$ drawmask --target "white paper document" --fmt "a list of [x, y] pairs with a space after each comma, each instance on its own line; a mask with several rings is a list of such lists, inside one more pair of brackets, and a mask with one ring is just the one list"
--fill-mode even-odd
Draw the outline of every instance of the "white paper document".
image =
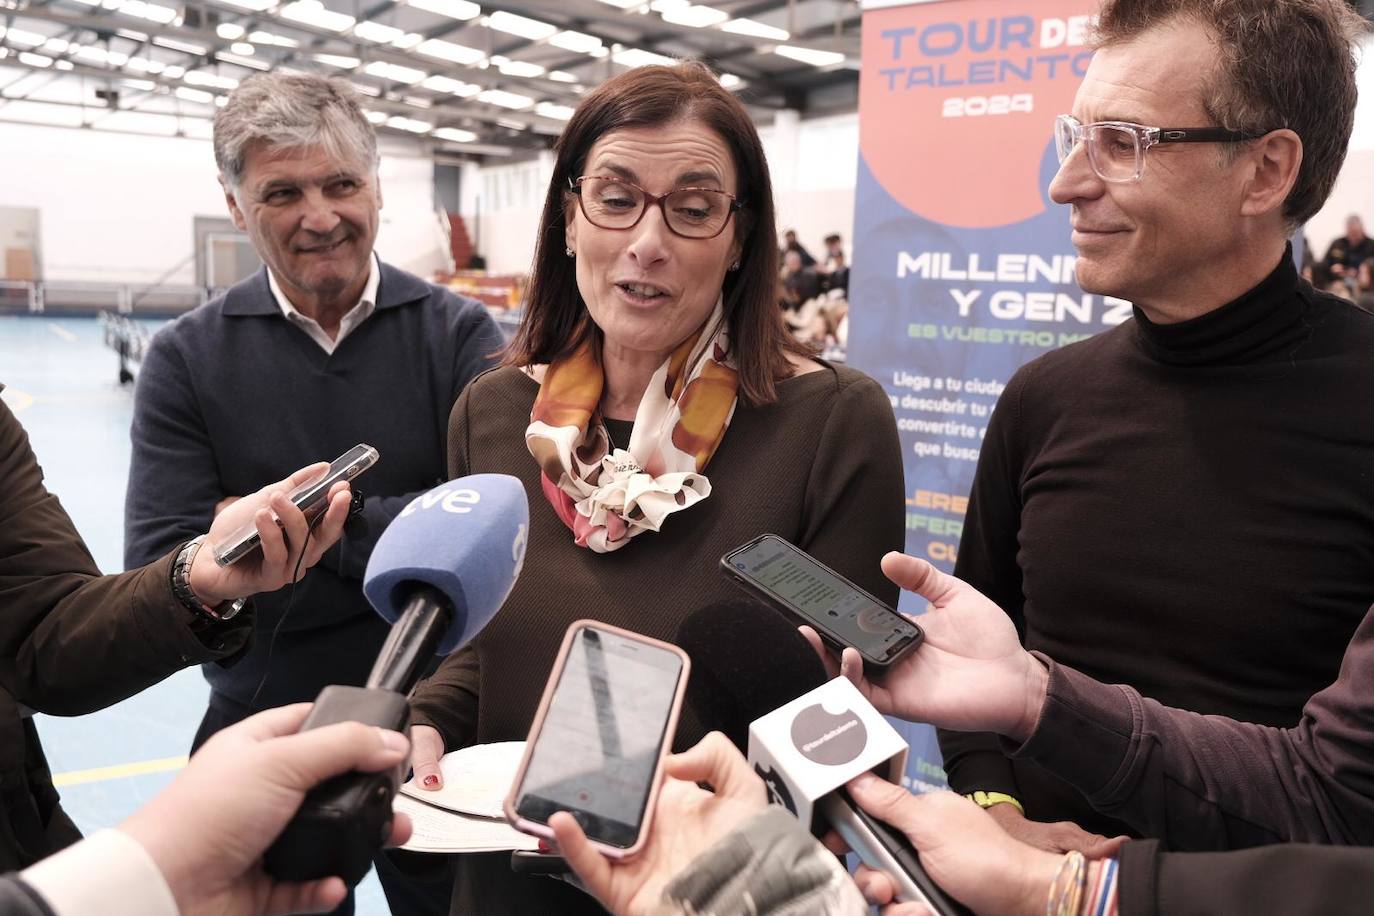
[[436, 853], [473, 853], [538, 848], [539, 839], [514, 829], [504, 819], [503, 804], [524, 750], [524, 741], [469, 746], [447, 754], [439, 761], [444, 786], [436, 791], [423, 790], [413, 779], [403, 785], [395, 799], [393, 809], [410, 815], [414, 828], [412, 838], [401, 848], [413, 851]]
[[424, 790], [412, 779], [401, 787], [400, 792], [434, 806], [465, 814], [490, 818], [504, 818], [503, 805], [524, 751], [525, 741], [514, 741], [469, 746], [446, 754], [439, 762], [444, 786], [436, 791]]
[[413, 851], [435, 853], [462, 853], [495, 852], [519, 849], [533, 850], [538, 848], [538, 838], [517, 831], [502, 819], [471, 817], [430, 806], [407, 796], [398, 794], [393, 805], [394, 810], [410, 815], [414, 827], [411, 839], [400, 848]]

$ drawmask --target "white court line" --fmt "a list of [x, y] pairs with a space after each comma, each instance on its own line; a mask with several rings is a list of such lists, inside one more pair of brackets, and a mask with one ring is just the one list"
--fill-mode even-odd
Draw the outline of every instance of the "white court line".
[[48, 327], [52, 332], [69, 343], [78, 341], [77, 335], [55, 323], [49, 321]]

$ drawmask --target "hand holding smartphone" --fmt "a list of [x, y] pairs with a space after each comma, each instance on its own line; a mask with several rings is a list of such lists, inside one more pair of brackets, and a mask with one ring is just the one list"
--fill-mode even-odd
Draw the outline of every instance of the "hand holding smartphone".
[[776, 608], [815, 629], [827, 646], [838, 654], [846, 647], [854, 647], [863, 658], [865, 671], [878, 677], [920, 644], [925, 634], [915, 623], [778, 535], [765, 534], [726, 554], [721, 561], [722, 571]]
[[[310, 524], [327, 507], [329, 492], [338, 481], [351, 481], [376, 463], [379, 458], [378, 450], [368, 444], [359, 444], [334, 460], [324, 474], [293, 489], [288, 495], [293, 504], [300, 509]], [[250, 521], [230, 535], [223, 543], [215, 545], [214, 559], [220, 567], [230, 566], [260, 547], [260, 539], [254, 524]]]
[[580, 620], [569, 626], [527, 740], [525, 753], [504, 806], [507, 818], [517, 829], [545, 838], [554, 837], [547, 820], [557, 811], [570, 812], [593, 844], [607, 857], [622, 859], [637, 854], [647, 837], [655, 800], [661, 781], [662, 760], [674, 734], [690, 666], [687, 654], [674, 645], [594, 621]]

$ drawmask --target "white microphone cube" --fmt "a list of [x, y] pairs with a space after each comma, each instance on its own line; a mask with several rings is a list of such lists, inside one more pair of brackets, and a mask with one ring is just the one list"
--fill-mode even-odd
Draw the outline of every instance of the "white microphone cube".
[[817, 827], [816, 801], [864, 772], [871, 772], [898, 785], [905, 770], [909, 747], [893, 727], [845, 677], [837, 677], [750, 724], [748, 761], [767, 785], [772, 801], [783, 805], [814, 832]]

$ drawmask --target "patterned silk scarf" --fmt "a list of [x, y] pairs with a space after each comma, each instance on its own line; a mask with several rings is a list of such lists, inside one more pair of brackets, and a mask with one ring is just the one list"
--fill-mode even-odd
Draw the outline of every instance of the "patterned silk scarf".
[[659, 531], [665, 518], [709, 496], [712, 487], [702, 472], [721, 442], [737, 403], [738, 375], [731, 357], [722, 306], [719, 302], [701, 330], [678, 347], [652, 377], [637, 409], [628, 450], [613, 447], [599, 411], [605, 377], [594, 340], [590, 340], [568, 357], [530, 371], [541, 384], [526, 433], [527, 447], [542, 469], [544, 493], [579, 545], [600, 553], [615, 551], [644, 531]]

